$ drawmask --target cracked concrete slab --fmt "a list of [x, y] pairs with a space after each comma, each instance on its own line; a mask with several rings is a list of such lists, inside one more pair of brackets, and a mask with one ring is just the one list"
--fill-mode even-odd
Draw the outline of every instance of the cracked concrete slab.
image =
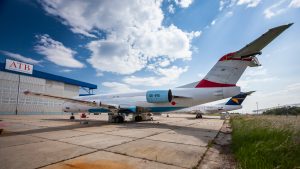
[[42, 133], [30, 134], [33, 136], [49, 139], [53, 140], [57, 140], [66, 138], [78, 136], [85, 135], [89, 134], [89, 133], [77, 131], [71, 130], [61, 130], [59, 131], [43, 132]]
[[122, 144], [130, 141], [134, 140], [133, 138], [123, 137], [110, 135], [104, 134], [94, 134], [92, 135], [87, 135], [75, 137], [70, 138], [62, 139], [60, 141], [78, 145], [80, 145], [92, 148], [101, 149], [102, 149], [116, 145]]
[[136, 158], [118, 154], [112, 153], [110, 152], [101, 151], [93, 153], [73, 159], [65, 161], [64, 162], [48, 166], [42, 169], [72, 169], [76, 168], [85, 169], [94, 169], [98, 168], [109, 169], [155, 169], [153, 168], [162, 169], [181, 169], [181, 167], [173, 166], [160, 163], [143, 159]]
[[60, 142], [52, 141], [41, 142], [35, 143], [16, 146], [4, 148], [0, 149], [0, 160], [1, 162], [0, 169], [29, 169], [41, 167], [47, 165], [68, 159], [88, 153], [96, 151], [93, 149], [91, 149]]
[[[88, 115], [88, 124], [80, 124], [80, 120], [77, 115], [76, 120], [70, 121], [68, 115], [54, 115], [0, 116], [1, 124], [10, 124], [4, 128], [8, 133], [0, 137], [0, 144], [3, 143], [0, 149], [0, 169], [5, 168], [37, 168], [45, 166], [47, 168], [73, 168], [79, 167], [83, 169], [95, 167], [110, 168], [169, 168], [183, 168], [204, 167], [206, 163], [208, 168], [213, 168], [212, 156], [207, 153], [207, 156], [203, 156], [207, 149], [208, 142], [215, 137], [222, 125], [224, 121], [213, 117], [207, 117], [203, 119], [195, 119], [194, 115], [186, 114], [173, 114], [168, 117], [166, 115], [158, 116], [154, 116], [154, 120], [136, 123], [132, 122], [128, 122], [121, 124], [112, 124], [107, 122], [107, 114], [96, 115]], [[210, 148], [207, 152], [218, 152], [222, 143], [216, 141], [217, 145], [213, 145], [214, 149]], [[207, 160], [198, 164], [202, 158]], [[226, 138], [219, 134], [219, 137], [226, 140]]]
[[46, 141], [45, 139], [39, 138], [34, 137], [26, 135], [15, 135], [17, 136], [12, 136], [0, 137], [0, 149], [2, 148], [9, 147], [13, 146], [26, 144], [39, 142]]
[[197, 165], [199, 160], [205, 152], [206, 148], [195, 146], [163, 142], [144, 139], [140, 139], [142, 140], [138, 140], [117, 146], [107, 149], [108, 151], [115, 152], [136, 157], [143, 158], [156, 161], [181, 167], [191, 168]]

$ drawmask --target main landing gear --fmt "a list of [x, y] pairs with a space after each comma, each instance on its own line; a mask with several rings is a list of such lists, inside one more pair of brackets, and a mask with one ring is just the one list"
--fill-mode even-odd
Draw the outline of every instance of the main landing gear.
[[120, 113], [116, 114], [108, 114], [108, 119], [109, 117], [108, 121], [114, 123], [123, 123], [125, 119], [125, 115], [123, 114], [118, 114]]
[[202, 119], [203, 118], [201, 113], [197, 113], [196, 115], [196, 119], [201, 118]]
[[134, 114], [132, 120], [136, 121], [137, 122], [143, 121], [147, 121], [151, 120], [152, 122], [153, 118], [153, 114], [151, 113], [142, 113], [138, 114]]
[[[108, 114], [108, 121], [114, 123], [123, 123], [125, 120], [125, 113], [115, 113], [117, 114], [110, 113], [112, 114]], [[132, 119], [130, 120], [137, 122], [151, 120], [153, 120], [152, 113], [142, 113], [138, 114], [133, 114]]]

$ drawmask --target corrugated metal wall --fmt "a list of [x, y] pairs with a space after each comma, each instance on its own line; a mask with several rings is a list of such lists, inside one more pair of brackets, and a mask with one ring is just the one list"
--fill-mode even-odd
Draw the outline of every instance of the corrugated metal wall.
[[[27, 90], [45, 93], [53, 95], [60, 96], [69, 97], [78, 96], [79, 92], [79, 86], [70, 85], [60, 82], [53, 81], [21, 75], [20, 76], [20, 80], [18, 74], [9, 73], [0, 71], [0, 114], [14, 114], [17, 110], [19, 114], [49, 113], [54, 112], [62, 112], [61, 106], [63, 102], [53, 99], [40, 98], [29, 96], [24, 95], [23, 92]], [[20, 91], [18, 95], [18, 89], [19, 79], [20, 81]], [[16, 104], [18, 99], [18, 105]]]

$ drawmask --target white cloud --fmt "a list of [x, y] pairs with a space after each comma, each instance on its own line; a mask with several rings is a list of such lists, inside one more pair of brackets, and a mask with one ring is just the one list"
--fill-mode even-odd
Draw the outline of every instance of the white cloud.
[[258, 67], [254, 69], [247, 69], [244, 74], [243, 76], [247, 78], [249, 77], [250, 78], [260, 76], [266, 76], [268, 75], [267, 70], [267, 69], [262, 66], [261, 66], [259, 67]]
[[292, 0], [290, 4], [289, 3], [289, 7], [295, 8], [299, 8], [300, 6], [300, 0]]
[[264, 10], [264, 14], [267, 19], [269, 19], [280, 14], [284, 13], [287, 9], [288, 8], [284, 6], [284, 4], [286, 1], [287, 0], [283, 0], [279, 1], [279, 2], [272, 5]]
[[120, 93], [129, 92], [136, 92], [140, 91], [140, 90], [132, 88], [128, 85], [123, 83], [115, 82], [103, 82], [102, 85], [106, 87], [110, 88], [111, 92], [116, 92]]
[[104, 71], [122, 74], [130, 74], [135, 72], [144, 68], [147, 62], [146, 58], [141, 55], [140, 56], [138, 51], [130, 47], [128, 43], [122, 42], [116, 42], [112, 41], [110, 42], [106, 40], [98, 40], [100, 41], [95, 41], [91, 42], [87, 45], [88, 49], [92, 51], [92, 54], [88, 61], [96, 70], [97, 71]]
[[231, 17], [233, 15], [233, 11], [230, 11], [226, 13], [225, 16], [227, 17]]
[[60, 72], [68, 73], [73, 71], [70, 69], [62, 69]]
[[38, 43], [34, 48], [39, 54], [46, 56], [47, 59], [52, 62], [60, 66], [68, 67], [73, 68], [80, 68], [84, 67], [84, 64], [83, 64], [74, 58], [74, 55], [77, 53], [71, 49], [64, 46], [61, 42], [53, 40], [49, 35], [45, 34], [43, 35], [37, 35]]
[[187, 33], [187, 34], [190, 40], [191, 39], [198, 37], [202, 34], [202, 31], [193, 31], [189, 33]]
[[182, 67], [173, 66], [172, 67], [166, 68], [153, 68], [153, 70], [159, 77], [152, 76], [148, 77], [140, 77], [132, 76], [126, 77], [122, 80], [126, 83], [131, 85], [150, 86], [155, 87], [167, 85], [174, 83], [179, 77], [180, 75], [188, 70], [188, 67], [180, 68]]
[[100, 77], [104, 75], [103, 72], [99, 71], [96, 71], [96, 77]]
[[247, 5], [247, 7], [255, 7], [262, 1], [260, 0], [238, 0], [237, 5]]
[[214, 19], [211, 23], [211, 25], [214, 25], [216, 23], [216, 19]]
[[261, 66], [254, 69], [246, 69], [246, 70], [241, 79], [240, 81], [239, 79], [238, 85], [242, 87], [244, 89], [249, 90], [253, 90], [252, 87], [256, 85], [258, 84], [256, 83], [260, 83], [260, 84], [269, 82], [279, 80], [279, 78], [277, 77], [272, 76], [268, 73], [267, 69], [262, 66]]
[[205, 76], [206, 75], [202, 73], [198, 73], [197, 76], [200, 78], [204, 78]]
[[170, 65], [170, 61], [166, 59], [165, 59], [161, 61], [160, 60], [159, 64], [161, 67], [165, 67], [169, 65]]
[[176, 5], [178, 5], [182, 8], [187, 8], [192, 4], [193, 0], [174, 0]]
[[221, 12], [224, 8], [226, 2], [224, 0], [220, 0], [219, 12], [220, 10]]
[[[300, 83], [298, 82], [297, 82], [287, 85], [281, 89], [275, 91], [269, 92], [262, 92], [256, 96], [254, 98], [250, 97], [252, 102], [254, 102], [255, 101], [259, 103], [260, 108], [267, 108], [276, 106], [281, 105], [297, 103], [300, 103], [300, 94], [299, 96], [300, 90]], [[254, 109], [253, 107], [252, 110]]]
[[5, 55], [20, 61], [31, 64], [37, 64], [41, 62], [42, 61], [35, 60], [28, 57], [23, 56], [19, 54], [6, 51], [4, 51], [0, 50], [0, 54], [1, 53]]
[[[162, 23], [164, 16], [161, 7], [162, 0], [152, 1], [145, 0], [143, 1], [135, 1], [125, 0], [119, 1], [115, 0], [107, 1], [82, 1], [76, 0], [71, 3], [62, 0], [60, 1], [40, 1], [44, 9], [50, 14], [59, 17], [62, 22], [71, 27], [72, 32], [88, 36], [98, 36], [93, 32], [102, 31], [106, 33], [105, 39], [91, 41], [86, 47], [91, 51], [91, 55], [88, 61], [97, 71], [105, 72], [106, 71], [121, 74], [131, 74], [146, 67], [149, 61], [151, 61], [155, 58], [163, 56], [168, 58], [170, 63], [178, 59], [185, 60], [191, 60], [192, 48], [191, 42], [192, 38], [199, 37], [202, 32], [198, 31], [189, 33], [183, 31], [174, 25], [167, 26], [163, 26]], [[192, 3], [192, 0], [184, 1], [183, 0], [174, 2], [182, 7], [186, 7]]]
[[237, 5], [247, 5], [247, 8], [255, 7], [260, 4], [261, 0], [220, 0], [219, 7], [219, 11], [221, 11], [225, 9], [231, 8]]
[[173, 13], [175, 13], [175, 9], [173, 4], [170, 4], [168, 7], [168, 9], [169, 13], [175, 14]]
[[258, 84], [256, 83], [260, 83], [260, 84], [274, 81], [279, 80], [278, 78], [274, 77], [255, 77], [253, 78], [247, 78], [243, 79], [238, 82], [238, 86], [240, 86], [244, 89], [249, 90], [253, 90], [252, 87], [252, 86]]

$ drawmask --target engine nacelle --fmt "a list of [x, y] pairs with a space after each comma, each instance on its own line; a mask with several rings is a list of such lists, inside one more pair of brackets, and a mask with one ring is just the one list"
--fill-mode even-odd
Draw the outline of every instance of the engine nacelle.
[[172, 100], [172, 94], [171, 90], [151, 90], [146, 92], [146, 98], [147, 102], [152, 103], [164, 103], [171, 102]]

